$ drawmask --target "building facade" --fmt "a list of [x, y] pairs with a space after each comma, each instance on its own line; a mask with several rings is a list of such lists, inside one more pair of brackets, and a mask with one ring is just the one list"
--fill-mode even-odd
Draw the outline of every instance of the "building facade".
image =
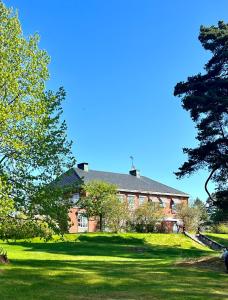
[[[176, 216], [176, 205], [181, 203], [188, 204], [189, 195], [185, 193], [141, 175], [140, 175], [138, 170], [131, 170], [128, 174], [124, 174], [91, 170], [89, 170], [88, 163], [81, 163], [67, 175], [63, 177], [63, 184], [70, 184], [81, 181], [81, 182], [86, 183], [95, 180], [105, 181], [105, 182], [116, 185], [120, 200], [126, 202], [131, 210], [137, 209], [142, 204], [149, 201], [157, 203], [163, 208], [165, 217], [163, 222], [165, 223], [168, 231], [172, 231], [176, 228], [176, 224], [180, 224], [181, 220], [178, 220]], [[77, 205], [80, 195], [76, 193], [73, 197], [74, 206], [69, 212], [69, 217], [71, 222], [70, 233], [85, 232], [95, 232], [99, 230], [98, 221], [95, 217], [88, 220], [84, 215], [82, 211]]]

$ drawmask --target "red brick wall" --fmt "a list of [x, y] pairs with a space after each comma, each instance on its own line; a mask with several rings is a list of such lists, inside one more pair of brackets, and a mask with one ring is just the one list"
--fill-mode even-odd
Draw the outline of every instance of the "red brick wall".
[[[175, 218], [176, 214], [172, 212], [170, 204], [172, 198], [179, 199], [180, 199], [182, 203], [184, 203], [188, 204], [188, 197], [181, 197], [175, 196], [175, 197], [163, 195], [153, 195], [153, 197], [160, 197], [165, 198], [167, 199], [167, 203], [165, 205], [164, 210], [165, 216], [171, 218]], [[77, 208], [72, 208], [69, 212], [69, 216], [71, 225], [69, 231], [71, 233], [77, 233], [78, 231], [78, 221], [77, 214], [78, 212], [82, 212], [83, 211]], [[148, 200], [151, 195], [138, 193], [134, 193], [120, 192], [120, 194], [124, 195], [124, 201], [127, 201], [127, 196], [130, 195], [134, 195], [134, 203], [135, 209], [138, 208], [139, 204], [139, 195], [142, 196], [146, 196], [145, 200], [148, 201]], [[98, 220], [95, 219], [97, 218], [90, 218], [88, 222], [88, 232], [94, 232], [99, 231], [98, 224]], [[172, 224], [172, 222], [167, 222], [167, 224], [169, 228], [169, 230], [171, 230]]]
[[69, 211], [68, 215], [70, 220], [70, 224], [69, 233], [74, 233], [78, 232], [78, 223], [77, 219], [76, 212], [78, 212], [78, 208], [73, 208]]
[[[78, 212], [82, 212], [84, 211], [78, 208], [71, 208], [68, 214], [70, 220], [70, 224], [69, 233], [77, 233], [78, 231], [78, 218], [77, 216]], [[94, 218], [90, 218], [88, 221], [88, 232], [95, 232], [99, 229], [97, 227], [98, 221]]]

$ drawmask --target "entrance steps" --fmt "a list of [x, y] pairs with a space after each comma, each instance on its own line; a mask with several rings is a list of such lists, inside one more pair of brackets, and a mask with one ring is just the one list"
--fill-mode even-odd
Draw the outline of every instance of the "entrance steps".
[[195, 234], [191, 234], [186, 231], [184, 231], [184, 234], [196, 242], [204, 246], [211, 248], [211, 249], [216, 251], [220, 251], [225, 248], [225, 246], [218, 243], [214, 241], [208, 237], [204, 235], [201, 233]]

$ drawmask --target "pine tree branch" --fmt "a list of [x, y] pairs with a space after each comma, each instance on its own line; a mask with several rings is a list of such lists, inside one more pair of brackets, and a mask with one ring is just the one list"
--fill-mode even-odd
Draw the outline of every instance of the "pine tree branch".
[[0, 162], [0, 166], [1, 164], [7, 157], [7, 155], [5, 155], [1, 158]]

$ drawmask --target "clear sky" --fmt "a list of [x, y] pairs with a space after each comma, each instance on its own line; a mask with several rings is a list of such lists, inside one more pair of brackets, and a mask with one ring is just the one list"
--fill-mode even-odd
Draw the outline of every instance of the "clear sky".
[[131, 167], [130, 156], [134, 156], [136, 166], [142, 174], [188, 193], [193, 197], [199, 196], [203, 200], [207, 198], [203, 187], [207, 175], [206, 170], [183, 180], [176, 180], [174, 173], [186, 158], [182, 153], [182, 147], [192, 147], [196, 145], [194, 125], [186, 111], [182, 110], [180, 99], [173, 97], [173, 90], [176, 83], [184, 80], [189, 76], [203, 71], [203, 66], [210, 56], [201, 46], [198, 39], [200, 25], [216, 25], [219, 19], [228, 22], [228, 0], [136, 0], [41, 0], [37, 1], [15, 0], [4, 0], [5, 5], [17, 7], [25, 36], [38, 32], [41, 37], [40, 47], [46, 50], [51, 57], [50, 72], [51, 77], [47, 87], [53, 89], [64, 86], [68, 94], [64, 106], [64, 114], [68, 127], [68, 137], [73, 140], [73, 152], [78, 162], [87, 161], [92, 169], [127, 173]]

